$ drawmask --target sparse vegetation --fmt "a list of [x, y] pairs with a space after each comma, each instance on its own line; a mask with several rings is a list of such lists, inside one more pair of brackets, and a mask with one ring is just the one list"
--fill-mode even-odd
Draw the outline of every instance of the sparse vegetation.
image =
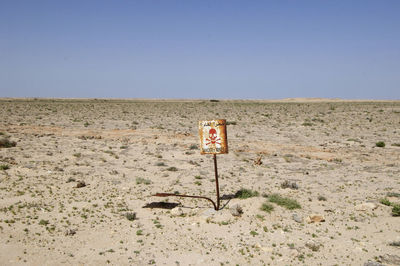
[[16, 142], [14, 141], [10, 141], [9, 138], [5, 137], [1, 137], [0, 140], [0, 148], [9, 148], [14, 147], [16, 146]]
[[251, 197], [255, 197], [259, 196], [259, 192], [251, 190], [252, 189], [245, 189], [243, 188], [241, 189], [234, 194], [235, 198], [244, 199], [250, 198]]
[[302, 126], [313, 126], [314, 124], [310, 122], [306, 121], [307, 122], [302, 123]]
[[400, 204], [391, 202], [386, 198], [384, 198], [380, 200], [380, 203], [387, 206], [391, 206], [392, 208], [392, 216], [400, 216]]
[[400, 217], [400, 204], [392, 204], [392, 216], [398, 217], [399, 215]]
[[10, 169], [9, 165], [5, 164], [1, 164], [3, 165], [0, 165], [0, 170], [6, 170]]
[[272, 205], [268, 203], [263, 203], [260, 209], [263, 211], [268, 212], [266, 213], [271, 213], [274, 209], [273, 205]]
[[47, 220], [42, 219], [39, 221], [39, 225], [45, 225], [45, 226], [49, 224], [49, 221]]
[[280, 196], [279, 194], [273, 194], [268, 197], [270, 202], [271, 202], [290, 210], [295, 209], [301, 208], [301, 206], [296, 200], [289, 198]]
[[129, 221], [132, 221], [136, 219], [136, 213], [132, 212], [129, 212], [124, 215]]
[[253, 237], [259, 234], [255, 231], [250, 231], [250, 235], [254, 236]]
[[148, 179], [143, 178], [141, 177], [137, 177], [136, 180], [136, 184], [143, 184], [147, 185], [151, 184], [151, 181]]
[[376, 143], [376, 147], [385, 147], [385, 142], [381, 141], [377, 142]]
[[386, 198], [384, 198], [380, 200], [380, 203], [387, 206], [391, 206], [391, 202]]
[[392, 192], [388, 192], [387, 195], [387, 197], [395, 197], [400, 198], [400, 193]]
[[198, 149], [198, 145], [194, 144], [190, 145], [189, 149], [191, 150], [195, 150]]

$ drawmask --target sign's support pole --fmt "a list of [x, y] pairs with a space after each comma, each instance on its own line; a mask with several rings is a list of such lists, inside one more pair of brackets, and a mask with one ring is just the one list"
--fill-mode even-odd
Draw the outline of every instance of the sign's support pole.
[[213, 154], [214, 163], [215, 175], [216, 188], [217, 200], [217, 204], [216, 209], [218, 212], [220, 205], [220, 200], [219, 187], [218, 176], [217, 163], [217, 159], [216, 154]]

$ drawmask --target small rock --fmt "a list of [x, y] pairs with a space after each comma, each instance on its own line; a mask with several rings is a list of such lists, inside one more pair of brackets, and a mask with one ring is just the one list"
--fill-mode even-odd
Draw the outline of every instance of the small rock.
[[72, 236], [76, 234], [76, 230], [74, 229], [67, 229], [65, 232], [65, 236]]
[[298, 186], [296, 182], [291, 182], [287, 180], [285, 180], [281, 185], [282, 189], [283, 188], [298, 189]]
[[242, 208], [239, 204], [235, 204], [230, 210], [230, 211], [233, 216], [241, 216], [242, 212], [243, 214], [243, 210]]
[[69, 177], [67, 181], [65, 182], [67, 183], [74, 182], [77, 180], [75, 178], [71, 177]]
[[196, 264], [199, 265], [204, 265], [204, 259], [198, 259]]
[[375, 210], [378, 206], [374, 203], [370, 202], [366, 202], [366, 203], [359, 204], [355, 206], [355, 210], [360, 211]]
[[393, 241], [388, 244], [391, 246], [400, 247], [400, 241]]
[[54, 171], [58, 171], [62, 172], [65, 170], [63, 168], [56, 166], [54, 169]]
[[200, 170], [199, 172], [201, 176], [208, 176], [209, 174], [209, 172], [208, 171]]
[[365, 263], [364, 262], [364, 266], [384, 266], [384, 265], [378, 262], [370, 261], [369, 261]]
[[298, 250], [294, 249], [291, 249], [289, 255], [289, 256], [293, 257], [297, 257], [299, 254]]
[[380, 261], [383, 261], [381, 262], [386, 263], [396, 265], [400, 265], [400, 256], [391, 254], [385, 254], [387, 255], [379, 256]]
[[311, 215], [307, 217], [306, 220], [307, 223], [314, 223], [325, 222], [325, 218], [321, 215]]
[[327, 201], [327, 198], [325, 196], [319, 195], [318, 198], [319, 201]]
[[320, 250], [321, 244], [311, 240], [312, 241], [307, 241], [305, 245], [307, 247], [313, 251], [315, 252]]
[[302, 223], [303, 221], [303, 217], [300, 215], [296, 213], [293, 213], [292, 216], [293, 220], [297, 222], [298, 223]]
[[77, 181], [76, 189], [77, 188], [81, 188], [86, 186], [86, 183], [83, 181]]
[[181, 207], [175, 207], [177, 208], [173, 208], [171, 211], [171, 214], [174, 216], [183, 216], [184, 214], [184, 212]]
[[268, 247], [266, 246], [262, 246], [260, 249], [265, 252], [270, 253], [274, 252], [273, 251], [273, 248]]
[[214, 208], [210, 208], [208, 209], [203, 212], [202, 213], [201, 215], [206, 218], [209, 218], [215, 215], [217, 212]]
[[113, 175], [117, 175], [119, 172], [117, 170], [113, 170], [109, 172], [111, 173], [109, 174]]
[[26, 165], [22, 166], [26, 168], [29, 169], [38, 169], [32, 164], [28, 164]]

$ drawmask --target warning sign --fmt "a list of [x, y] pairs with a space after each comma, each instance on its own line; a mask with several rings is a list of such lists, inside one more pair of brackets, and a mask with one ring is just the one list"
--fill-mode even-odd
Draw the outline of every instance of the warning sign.
[[201, 154], [221, 154], [228, 153], [227, 137], [226, 128], [226, 120], [222, 119], [221, 120], [199, 121], [200, 150]]

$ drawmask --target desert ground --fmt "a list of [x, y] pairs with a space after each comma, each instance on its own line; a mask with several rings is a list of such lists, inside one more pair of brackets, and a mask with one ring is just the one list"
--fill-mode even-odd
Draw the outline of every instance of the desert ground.
[[[3, 144], [0, 148], [0, 265], [7, 265], [237, 265], [400, 265], [400, 101], [350, 101], [315, 99], [290, 99], [279, 101], [155, 100], [59, 99], [4, 99], [0, 100], [0, 138]], [[217, 155], [222, 209], [215, 211], [209, 201], [198, 199], [152, 196], [160, 192], [207, 196], [216, 201], [213, 155], [201, 155], [199, 149], [198, 120], [226, 119], [229, 153]]]

